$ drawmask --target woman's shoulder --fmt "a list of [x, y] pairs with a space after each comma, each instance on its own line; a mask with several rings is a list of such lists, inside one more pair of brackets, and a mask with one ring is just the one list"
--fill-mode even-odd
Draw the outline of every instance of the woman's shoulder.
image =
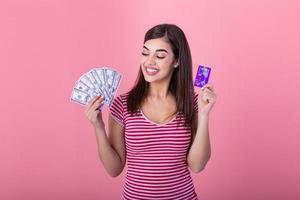
[[129, 92], [126, 92], [116, 95], [114, 99], [115, 99], [122, 102], [123, 104], [127, 102], [127, 97], [128, 99]]
[[197, 91], [194, 90], [194, 100], [198, 98], [199, 95]]

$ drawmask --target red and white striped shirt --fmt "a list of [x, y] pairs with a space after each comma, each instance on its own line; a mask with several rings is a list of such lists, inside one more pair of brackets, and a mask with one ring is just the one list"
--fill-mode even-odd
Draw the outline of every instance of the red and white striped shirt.
[[[127, 105], [126, 100], [129, 93], [125, 93], [116, 97], [113, 102], [110, 108], [111, 116], [124, 127], [125, 133], [126, 156], [128, 168], [122, 195], [122, 200], [146, 200], [150, 199], [161, 200], [173, 199], [180, 200], [193, 200], [198, 199], [188, 167], [187, 162], [187, 151], [190, 144], [191, 137], [190, 128], [183, 125], [184, 119], [181, 113], [177, 113], [175, 117], [167, 123], [161, 124], [154, 123], [145, 116], [140, 108], [133, 116], [127, 110]], [[198, 112], [197, 98], [198, 94], [195, 93], [194, 104], [194, 110]]]

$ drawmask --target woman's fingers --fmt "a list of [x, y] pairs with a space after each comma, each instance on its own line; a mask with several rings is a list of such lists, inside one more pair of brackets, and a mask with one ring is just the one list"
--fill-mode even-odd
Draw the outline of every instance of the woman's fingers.
[[[97, 111], [98, 107], [102, 105], [99, 105], [103, 102], [104, 98], [103, 96], [96, 96], [98, 97], [94, 97], [88, 104], [85, 111], [86, 116], [90, 119], [92, 118], [92, 117], [95, 113], [95, 111]], [[98, 116], [98, 112], [96, 112], [96, 113]]]
[[210, 85], [207, 84], [205, 85], [201, 88], [203, 94], [208, 93], [206, 94], [211, 94], [215, 96], [216, 95], [214, 91], [214, 88]]
[[205, 85], [201, 88], [202, 93], [201, 97], [202, 95], [203, 100], [209, 102], [210, 100], [214, 100], [216, 99], [216, 95], [212, 86], [213, 85], [207, 84]]
[[214, 92], [209, 90], [205, 90], [203, 93], [203, 94], [215, 96], [215, 93]]
[[100, 97], [100, 98], [96, 100], [96, 102], [92, 105], [91, 110], [93, 111], [97, 110], [101, 105], [102, 107], [102, 105], [104, 102], [104, 97]]
[[214, 92], [206, 88], [206, 89], [202, 91], [202, 94], [214, 94]]
[[[89, 103], [85, 111], [85, 113], [87, 117], [93, 124], [97, 124], [99, 121], [98, 117], [101, 112], [100, 108], [99, 110], [98, 108], [103, 105], [104, 101], [104, 96], [96, 96], [98, 97], [94, 97]], [[102, 121], [102, 118], [101, 119]]]
[[201, 89], [201, 91], [204, 91], [206, 89], [213, 91], [214, 91], [214, 89], [212, 85], [208, 84], [204, 85]]
[[102, 96], [95, 96], [94, 98], [90, 100], [90, 101], [86, 107], [86, 111], [90, 110], [91, 106]]

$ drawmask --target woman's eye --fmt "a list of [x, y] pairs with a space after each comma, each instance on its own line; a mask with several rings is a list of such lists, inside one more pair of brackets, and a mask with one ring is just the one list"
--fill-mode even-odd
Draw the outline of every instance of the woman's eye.
[[[166, 57], [164, 56], [157, 56], [158, 59], [162, 59]], [[143, 56], [148, 56], [148, 54], [143, 52], [142, 53]]]

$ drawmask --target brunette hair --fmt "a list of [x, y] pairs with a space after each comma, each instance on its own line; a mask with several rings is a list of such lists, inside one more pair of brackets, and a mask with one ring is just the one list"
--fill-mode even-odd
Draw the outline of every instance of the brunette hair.
[[[196, 129], [196, 124], [195, 115], [193, 107], [194, 97], [194, 91], [192, 75], [192, 59], [190, 49], [186, 37], [184, 33], [177, 25], [171, 24], [160, 24], [153, 27], [146, 32], [144, 39], [144, 43], [151, 39], [162, 38], [169, 43], [175, 56], [175, 60], [178, 60], [178, 67], [174, 69], [170, 82], [169, 87], [169, 92], [176, 97], [176, 102], [177, 112], [181, 113], [185, 118], [185, 125], [190, 127], [192, 134]], [[135, 84], [132, 88], [128, 93], [127, 104], [128, 112], [133, 113], [137, 111], [140, 108], [141, 104], [147, 95], [149, 87], [149, 83], [145, 81], [141, 68], [140, 69]]]

